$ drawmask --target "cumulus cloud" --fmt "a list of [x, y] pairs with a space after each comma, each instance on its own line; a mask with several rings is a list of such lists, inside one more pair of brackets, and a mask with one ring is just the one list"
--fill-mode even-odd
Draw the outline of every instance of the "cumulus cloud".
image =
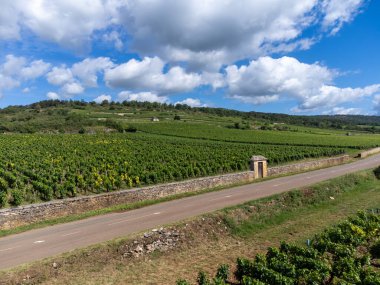
[[234, 65], [226, 67], [226, 78], [229, 96], [247, 103], [259, 104], [271, 102], [279, 100], [281, 96], [295, 98], [299, 103], [298, 109], [303, 110], [307, 110], [325, 107], [332, 107], [345, 102], [351, 102], [369, 96], [376, 94], [380, 89], [380, 84], [373, 85], [362, 88], [340, 88], [332, 85], [334, 79], [338, 73], [323, 66], [318, 63], [311, 64], [301, 63], [297, 59], [289, 57], [284, 57], [276, 59], [269, 57], [263, 57], [252, 61], [247, 65], [239, 66]]
[[364, 0], [347, 0], [343, 1], [339, 0], [323, 0], [322, 4], [324, 15], [322, 24], [324, 28], [329, 29], [331, 34], [336, 34], [342, 27], [346, 23], [352, 21], [356, 14], [360, 12], [360, 9], [366, 1]]
[[30, 62], [32, 63], [28, 66], [22, 68], [20, 73], [21, 77], [27, 80], [34, 79], [43, 76], [49, 70], [50, 66], [50, 64], [45, 62], [42, 60], [37, 60], [32, 62]]
[[101, 95], [95, 98], [94, 101], [99, 104], [103, 102], [104, 101], [108, 101], [108, 102], [112, 101], [112, 97], [110, 95], [106, 95], [104, 94], [102, 95]]
[[12, 0], [6, 0], [2, 2], [2, 12], [0, 16], [0, 37], [4, 39], [16, 39], [20, 38], [20, 32], [21, 28], [25, 28], [44, 40], [55, 42], [64, 47], [81, 51], [89, 47], [91, 42], [91, 35], [96, 31], [105, 28], [113, 22], [113, 14], [118, 3], [112, 0], [83, 0], [79, 1], [73, 0], [64, 0], [50, 1], [46, 0], [34, 1]]
[[134, 93], [127, 91], [123, 91], [118, 94], [118, 101], [130, 101], [149, 102], [168, 103], [169, 101], [168, 97], [164, 96], [160, 96], [154, 93], [150, 92], [144, 92]]
[[316, 35], [310, 39], [301, 37], [305, 29], [312, 26], [323, 26], [327, 29], [337, 31], [341, 28], [343, 24], [351, 20], [363, 4], [364, 0], [350, 0], [346, 1], [332, 0], [280, 0], [258, 1], [247, 0], [237, 1], [202, 0], [183, 1], [171, 0], [151, 0], [148, 5], [143, 1], [131, 0], [124, 13], [119, 15], [119, 20], [132, 36], [132, 47], [140, 53], [148, 56], [157, 55], [168, 61], [183, 61], [188, 62], [190, 68], [196, 68], [216, 70], [223, 64], [229, 64], [239, 59], [252, 58], [274, 51], [278, 52], [309, 48], [320, 35]]
[[50, 84], [57, 85], [62, 85], [73, 80], [73, 75], [70, 69], [65, 67], [53, 67], [53, 68], [47, 75], [47, 80]]
[[339, 115], [358, 115], [362, 114], [362, 109], [358, 108], [352, 108], [338, 107], [334, 107], [333, 109], [327, 112], [324, 112], [324, 114]]
[[51, 71], [46, 74], [46, 78], [49, 83], [57, 86], [61, 86], [61, 91], [67, 96], [75, 95], [83, 93], [85, 91], [85, 87], [98, 87], [98, 75], [106, 69], [110, 68], [114, 65], [110, 59], [106, 57], [99, 57], [97, 58], [87, 58], [80, 62], [75, 63], [70, 67], [63, 66], [59, 67], [53, 67]]
[[2, 94], [4, 90], [9, 90], [20, 86], [24, 82], [35, 79], [44, 75], [50, 68], [50, 64], [45, 62], [42, 60], [36, 60], [29, 63], [25, 57], [19, 57], [12, 55], [7, 55], [4, 62], [0, 66], [0, 94]]
[[206, 104], [202, 104], [200, 100], [199, 99], [191, 98], [187, 98], [183, 100], [175, 103], [175, 105], [179, 104], [183, 104], [187, 105], [191, 107], [207, 107], [207, 105]]
[[103, 35], [103, 37], [102, 37], [105, 42], [109, 42], [113, 43], [115, 48], [119, 51], [120, 51], [123, 49], [124, 45], [120, 37], [120, 34], [116, 31], [110, 31], [112, 32]]
[[113, 67], [114, 65], [110, 59], [106, 57], [99, 57], [97, 58], [87, 58], [80, 62], [73, 65], [71, 69], [73, 75], [78, 77], [82, 81], [85, 86], [92, 87], [97, 87], [98, 73], [106, 69]]
[[62, 91], [68, 96], [80, 94], [84, 92], [84, 88], [83, 87], [80, 83], [76, 82], [69, 82], [71, 83], [67, 83], [62, 87]]
[[148, 2], [140, 0], [123, 1], [119, 0], [58, 0], [54, 1], [44, 0], [35, 1], [13, 0], [3, 0], [0, 15], [0, 39], [21, 39], [21, 29], [30, 31], [41, 38], [71, 49], [82, 50], [90, 47], [94, 33], [100, 33], [104, 41], [112, 41], [117, 49], [122, 49], [123, 43], [117, 30], [123, 30], [130, 35], [133, 49], [143, 56], [151, 56], [158, 55], [166, 61], [187, 61], [190, 67], [216, 70], [223, 64], [230, 64], [238, 59], [251, 58], [268, 53], [272, 50], [277, 51], [310, 47], [314, 40], [302, 38], [303, 31], [312, 26], [322, 27], [335, 34], [344, 24], [352, 20], [366, 1], [362, 0], [274, 0], [260, 1], [244, 0], [236, 1], [202, 0], [181, 1], [173, 0], [152, 0]]
[[60, 98], [59, 94], [58, 94], [54, 92], [48, 92], [46, 95], [47, 98], [51, 100], [59, 100]]
[[377, 112], [380, 116], [380, 95], [376, 95], [375, 97], [374, 95], [373, 102], [375, 111], [377, 111]]
[[164, 72], [165, 63], [160, 58], [156, 57], [152, 58], [146, 57], [142, 60], [132, 59], [111, 69], [106, 70], [104, 77], [108, 86], [141, 92], [142, 91], [149, 91], [160, 94], [160, 95], [174, 93], [190, 91], [202, 84], [202, 79], [200, 75], [195, 73], [186, 73], [184, 69], [178, 66], [172, 67], [165, 73]]
[[346, 102], [351, 102], [356, 101], [364, 97], [373, 95], [380, 91], [380, 84], [375, 84], [377, 85], [372, 85], [361, 88], [341, 88], [333, 86], [325, 85], [321, 86], [317, 94], [310, 94], [310, 96], [304, 99], [304, 102], [299, 106], [303, 109], [312, 109], [324, 106], [334, 106]]

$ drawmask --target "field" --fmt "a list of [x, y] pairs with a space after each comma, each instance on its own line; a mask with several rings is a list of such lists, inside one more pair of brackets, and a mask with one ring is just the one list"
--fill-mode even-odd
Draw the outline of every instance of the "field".
[[[267, 156], [270, 166], [300, 160], [331, 156], [346, 153], [352, 154], [361, 149], [366, 149], [380, 145], [380, 135], [358, 132], [348, 132], [342, 129], [324, 129], [274, 122], [273, 115], [251, 114], [230, 110], [209, 109], [199, 110], [184, 106], [172, 106], [159, 104], [130, 102], [109, 104], [90, 104], [82, 102], [69, 102], [48, 101], [24, 107], [10, 107], [0, 111], [0, 129], [5, 133], [0, 135], [0, 207], [12, 206], [116, 190], [219, 174], [248, 170], [250, 156], [255, 155]], [[160, 122], [151, 122], [152, 117], [158, 117]]]
[[54, 135], [6, 135], [0, 136], [0, 145], [1, 149], [0, 158], [0, 189], [1, 197], [0, 201], [3, 207], [8, 203], [14, 205], [74, 196], [112, 191], [122, 188], [128, 188], [223, 173], [247, 170], [249, 166], [249, 159], [254, 154], [266, 155], [272, 165], [302, 159], [336, 155], [344, 152], [344, 148], [332, 147], [298, 146], [287, 146], [221, 142], [169, 137], [137, 133], [129, 134], [118, 134], [76, 135], [72, 134]]
[[161, 134], [172, 136], [195, 138], [210, 140], [247, 143], [266, 144], [288, 145], [309, 146], [333, 146], [357, 149], [375, 147], [380, 145], [380, 135], [360, 135], [348, 136], [334, 132], [325, 132], [324, 134], [316, 133], [323, 130], [314, 129], [314, 133], [308, 133], [312, 130], [310, 128], [306, 130], [301, 128], [302, 131], [298, 132], [293, 131], [249, 130], [228, 129], [222, 125], [208, 124], [203, 124], [185, 121], [187, 122], [176, 122], [140, 123], [133, 124], [137, 127], [137, 129], [148, 133]]

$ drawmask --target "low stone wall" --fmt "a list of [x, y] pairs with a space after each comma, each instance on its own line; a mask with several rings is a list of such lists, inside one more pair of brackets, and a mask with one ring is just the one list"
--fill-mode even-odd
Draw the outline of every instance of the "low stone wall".
[[291, 173], [320, 168], [332, 166], [341, 164], [346, 162], [349, 161], [350, 157], [349, 155], [344, 155], [342, 156], [329, 158], [317, 160], [309, 161], [301, 163], [290, 164], [282, 166], [268, 168], [268, 176], [278, 175]]
[[254, 174], [251, 170], [246, 172], [229, 174], [195, 179], [172, 183], [151, 186], [88, 196], [77, 197], [43, 203], [35, 204], [0, 210], [0, 229], [7, 229], [44, 220], [73, 214], [77, 214], [110, 206], [115, 205], [131, 203], [146, 200], [153, 200], [172, 195], [190, 192], [195, 192], [201, 190], [253, 181]]
[[364, 158], [370, 155], [380, 153], [380, 147], [376, 148], [375, 148], [365, 151], [364, 151], [360, 153], [359, 153], [358, 157], [363, 158]]
[[[40, 221], [69, 215], [82, 213], [87, 211], [99, 209], [114, 205], [131, 203], [146, 200], [152, 200], [176, 194], [191, 192], [223, 186], [227, 186], [240, 183], [253, 182], [254, 176], [254, 171], [247, 171], [245, 172], [237, 173], [201, 178], [178, 182], [120, 191], [95, 195], [64, 199], [45, 203], [35, 204], [0, 210], [0, 229], [7, 229]], [[269, 168], [268, 175], [275, 175], [296, 172], [335, 165], [342, 163], [348, 160], [350, 156], [340, 156], [331, 158], [282, 166]]]

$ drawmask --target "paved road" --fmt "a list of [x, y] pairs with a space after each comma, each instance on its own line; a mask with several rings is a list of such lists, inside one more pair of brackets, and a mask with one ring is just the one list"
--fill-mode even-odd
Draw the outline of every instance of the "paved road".
[[231, 188], [221, 191], [208, 193], [186, 198], [158, 204], [122, 213], [113, 213], [83, 220], [30, 231], [23, 233], [6, 237], [0, 239], [0, 269], [10, 268], [22, 264], [93, 244], [102, 242], [169, 223], [176, 222], [191, 217], [248, 201], [291, 190], [295, 188], [304, 186], [364, 169], [373, 168], [380, 165], [380, 154], [353, 163], [270, 180], [253, 184]]

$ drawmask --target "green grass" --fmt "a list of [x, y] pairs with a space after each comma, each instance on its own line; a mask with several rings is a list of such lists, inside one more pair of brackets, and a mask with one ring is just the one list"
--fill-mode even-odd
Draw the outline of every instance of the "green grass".
[[320, 211], [325, 210], [339, 204], [348, 203], [359, 195], [362, 195], [372, 191], [373, 199], [377, 204], [380, 197], [380, 184], [378, 179], [376, 179], [372, 171], [365, 171], [347, 175], [317, 184], [309, 188], [304, 188], [300, 190], [294, 190], [286, 193], [255, 201], [249, 202], [237, 207], [242, 210], [250, 217], [242, 222], [236, 222], [233, 218], [229, 217], [229, 213], [237, 208], [233, 207], [225, 210], [225, 220], [234, 234], [243, 237], [251, 236], [258, 232], [281, 224], [285, 221], [303, 215], [311, 211]]

